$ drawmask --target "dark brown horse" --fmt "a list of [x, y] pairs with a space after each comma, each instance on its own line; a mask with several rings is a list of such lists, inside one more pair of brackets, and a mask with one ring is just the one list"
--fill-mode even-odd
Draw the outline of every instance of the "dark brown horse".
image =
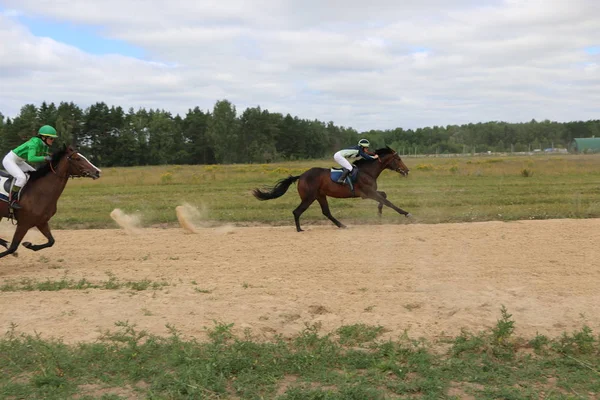
[[[19, 244], [29, 229], [36, 227], [48, 240], [46, 244], [36, 245], [26, 242], [22, 245], [30, 250], [37, 251], [52, 246], [55, 241], [51, 233], [48, 222], [52, 216], [56, 213], [58, 200], [64, 189], [70, 177], [89, 177], [93, 179], [99, 178], [101, 171], [97, 168], [82, 155], [69, 146], [53, 154], [51, 161], [30, 174], [28, 182], [22, 190], [19, 202], [22, 208], [14, 211], [14, 217], [17, 221], [17, 226], [9, 248], [7, 240], [0, 239], [0, 244], [8, 249], [0, 254], [0, 258], [13, 253], [17, 250]], [[8, 203], [0, 200], [0, 218], [10, 216]]]
[[293, 212], [297, 231], [302, 232], [299, 221], [300, 216], [316, 199], [319, 203], [323, 214], [337, 226], [341, 228], [346, 228], [343, 224], [331, 215], [328, 204], [327, 196], [338, 198], [360, 197], [372, 199], [378, 202], [378, 211], [381, 215], [383, 204], [408, 217], [412, 215], [388, 201], [386, 193], [382, 191], [377, 191], [377, 179], [383, 170], [387, 169], [395, 171], [404, 176], [408, 175], [409, 170], [398, 155], [393, 149], [387, 147], [374, 151], [379, 155], [379, 159], [373, 160], [367, 160], [363, 159], [356, 161], [354, 165], [358, 168], [357, 180], [354, 185], [354, 191], [347, 185], [334, 182], [330, 176], [330, 169], [314, 167], [298, 176], [291, 176], [277, 182], [275, 186], [265, 191], [255, 188], [252, 193], [258, 200], [268, 200], [277, 198], [285, 194], [291, 184], [298, 180], [298, 191], [301, 198], [301, 203]]

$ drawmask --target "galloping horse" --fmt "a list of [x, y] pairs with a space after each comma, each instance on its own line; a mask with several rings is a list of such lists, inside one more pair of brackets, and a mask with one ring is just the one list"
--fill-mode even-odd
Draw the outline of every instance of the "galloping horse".
[[330, 169], [317, 167], [309, 169], [299, 176], [290, 176], [277, 182], [272, 188], [265, 191], [255, 188], [252, 193], [258, 200], [268, 200], [277, 198], [285, 194], [291, 184], [299, 179], [298, 190], [302, 203], [293, 211], [297, 232], [303, 231], [300, 226], [299, 219], [302, 214], [316, 199], [319, 203], [323, 214], [339, 228], [347, 227], [331, 215], [328, 204], [327, 197], [342, 198], [359, 197], [373, 199], [379, 203], [378, 210], [381, 216], [383, 204], [408, 217], [412, 215], [388, 201], [386, 193], [382, 191], [377, 191], [377, 185], [376, 180], [384, 169], [394, 170], [404, 176], [408, 175], [409, 170], [395, 151], [387, 146], [374, 152], [379, 155], [379, 160], [359, 160], [354, 163], [359, 170], [353, 190], [347, 185], [334, 182], [330, 175]]
[[[23, 246], [31, 250], [36, 251], [52, 246], [55, 241], [51, 233], [48, 222], [56, 212], [58, 199], [62, 193], [70, 177], [88, 177], [95, 179], [100, 177], [101, 170], [96, 167], [83, 156], [70, 146], [53, 154], [51, 161], [30, 174], [28, 182], [22, 190], [19, 202], [22, 208], [14, 211], [14, 218], [18, 222], [9, 248], [7, 241], [0, 238], [0, 244], [8, 249], [0, 254], [0, 258], [13, 253], [17, 250], [19, 244], [29, 229], [36, 227], [48, 240], [46, 244], [36, 245], [26, 241]], [[10, 217], [9, 204], [5, 201], [0, 201], [0, 219]], [[1, 176], [10, 177], [2, 172]]]

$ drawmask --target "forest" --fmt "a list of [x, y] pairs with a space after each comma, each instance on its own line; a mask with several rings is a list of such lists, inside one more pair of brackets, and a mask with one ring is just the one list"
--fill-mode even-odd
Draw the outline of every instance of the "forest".
[[206, 164], [267, 163], [279, 161], [327, 158], [340, 148], [354, 145], [360, 137], [369, 138], [372, 148], [390, 146], [402, 154], [437, 154], [487, 152], [518, 152], [549, 148], [568, 148], [573, 138], [600, 137], [600, 120], [557, 122], [547, 120], [512, 123], [497, 121], [406, 129], [399, 127], [391, 129], [359, 132], [352, 128], [337, 125], [332, 121], [311, 120], [269, 111], [260, 107], [247, 108], [240, 114], [229, 100], [217, 100], [212, 110], [189, 109], [183, 117], [161, 109], [128, 109], [99, 102], [84, 109], [72, 102], [28, 104], [21, 107], [19, 114], [13, 118], [5, 117], [0, 110], [0, 151], [4, 154], [35, 134], [40, 125], [52, 124], [59, 133], [58, 144], [72, 144], [99, 166], [131, 166], [177, 164]]

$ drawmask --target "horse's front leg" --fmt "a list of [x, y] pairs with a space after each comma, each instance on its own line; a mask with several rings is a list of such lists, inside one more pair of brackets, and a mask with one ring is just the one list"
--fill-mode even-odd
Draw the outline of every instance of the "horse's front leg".
[[[382, 214], [383, 204], [384, 203], [380, 202], [378, 204], [378, 213], [380, 217]], [[387, 199], [387, 194], [383, 191], [378, 191], [377, 193], [385, 199]]]
[[0, 258], [4, 257], [7, 255], [15, 253], [14, 255], [17, 256], [16, 251], [18, 246], [30, 227], [18, 224], [9, 247], [4, 252], [0, 253]]
[[48, 222], [41, 224], [36, 226], [42, 234], [48, 239], [47, 243], [39, 245], [34, 245], [30, 242], [23, 242], [23, 246], [31, 250], [36, 251], [49, 247], [52, 247], [55, 242], [50, 230]]
[[366, 193], [366, 197], [374, 200], [380, 203], [380, 205], [382, 204], [387, 206], [393, 209], [399, 213], [406, 216], [407, 217], [411, 217], [412, 215], [408, 212], [396, 206], [380, 194], [380, 192], [376, 191], [371, 191], [373, 192]]

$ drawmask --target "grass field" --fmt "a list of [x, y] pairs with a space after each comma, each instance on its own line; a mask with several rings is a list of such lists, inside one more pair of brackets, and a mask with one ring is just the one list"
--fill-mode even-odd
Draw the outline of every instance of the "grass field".
[[[331, 212], [345, 223], [428, 223], [531, 219], [600, 217], [600, 155], [540, 155], [530, 156], [439, 158], [406, 158], [405, 162], [412, 171], [407, 179], [392, 171], [384, 171], [378, 181], [379, 189], [385, 191], [392, 202], [415, 215], [411, 221], [386, 208], [382, 220], [377, 216], [376, 203], [370, 200], [354, 199], [330, 199]], [[52, 221], [52, 226], [59, 229], [117, 227], [108, 214], [117, 207], [128, 213], [139, 213], [143, 226], [154, 226], [158, 224], [176, 225], [175, 209], [178, 204], [187, 203], [201, 209], [205, 220], [218, 223], [251, 224], [260, 223], [280, 225], [293, 224], [292, 211], [300, 202], [294, 186], [281, 198], [265, 202], [258, 202], [250, 193], [253, 188], [273, 185], [276, 181], [289, 175], [298, 175], [312, 166], [330, 167], [334, 162], [329, 160], [309, 161], [259, 165], [169, 166], [121, 168], [105, 168], [101, 179], [97, 181], [78, 179], [69, 182], [59, 202], [59, 211]], [[328, 223], [316, 203], [301, 217], [305, 223]]]
[[359, 324], [343, 326], [333, 333], [321, 334], [318, 326], [309, 326], [295, 338], [267, 343], [253, 341], [251, 337], [236, 337], [230, 333], [231, 325], [215, 324], [210, 333], [210, 341], [202, 343], [184, 339], [173, 329], [170, 337], [163, 338], [149, 335], [122, 321], [114, 331], [105, 333], [99, 342], [69, 346], [58, 341], [8, 332], [0, 342], [0, 395], [4, 399], [143, 399], [277, 399], [281, 400], [354, 399], [595, 399], [600, 391], [599, 341], [588, 327], [554, 339], [539, 335], [529, 340], [513, 337], [515, 322], [503, 307], [496, 326], [489, 331], [475, 334], [465, 332], [458, 337], [446, 339], [434, 344], [405, 337], [395, 341], [377, 340], [384, 327]]

